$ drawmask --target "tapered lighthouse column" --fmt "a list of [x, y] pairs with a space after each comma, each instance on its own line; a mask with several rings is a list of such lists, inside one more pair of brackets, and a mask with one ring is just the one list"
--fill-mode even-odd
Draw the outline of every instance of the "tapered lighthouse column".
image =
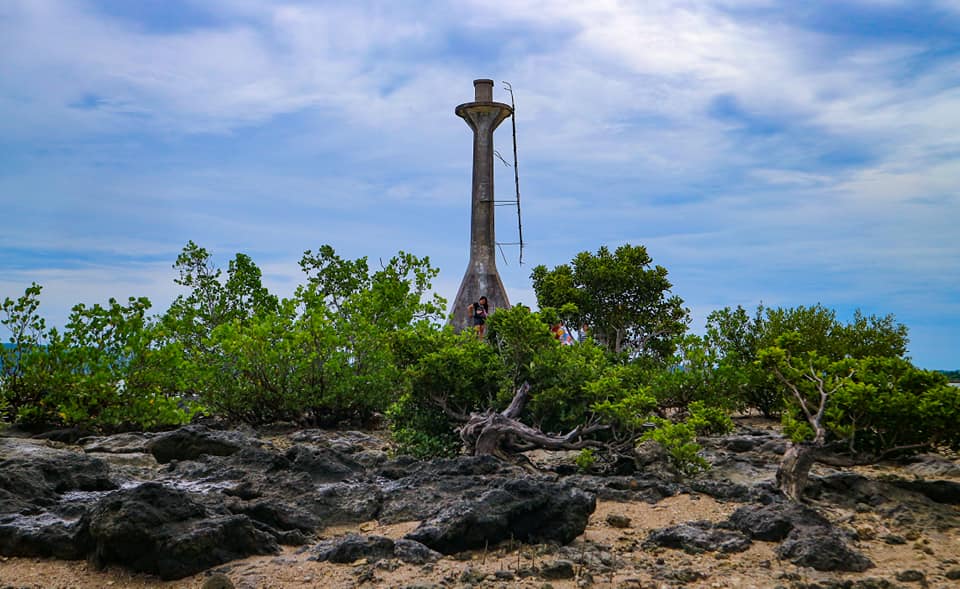
[[455, 110], [456, 115], [464, 119], [473, 131], [473, 155], [470, 258], [467, 269], [455, 299], [451, 319], [452, 326], [458, 331], [472, 325], [472, 319], [468, 314], [468, 307], [482, 296], [487, 298], [491, 311], [510, 306], [507, 294], [497, 271], [495, 255], [493, 133], [500, 123], [512, 114], [511, 106], [493, 101], [493, 81], [488, 79], [474, 80], [475, 92], [475, 101], [459, 105]]

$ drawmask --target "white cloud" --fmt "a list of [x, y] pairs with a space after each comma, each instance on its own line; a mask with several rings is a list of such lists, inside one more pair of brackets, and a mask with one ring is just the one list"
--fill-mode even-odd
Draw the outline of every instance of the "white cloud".
[[[654, 257], [675, 263], [698, 306], [738, 299], [738, 289], [763, 287], [765, 302], [823, 294], [843, 301], [906, 292], [910, 283], [932, 284], [941, 298], [957, 291], [942, 278], [956, 272], [960, 257], [949, 221], [960, 214], [958, 197], [960, 138], [960, 62], [922, 39], [862, 42], [839, 33], [809, 30], [784, 18], [752, 19], [744, 7], [776, 13], [779, 3], [767, 1], [537, 2], [526, 0], [434, 3], [428, 11], [382, 2], [334, 3], [195, 0], [218, 19], [196, 26], [160, 32], [90, 10], [84, 3], [25, 0], [0, 6], [0, 131], [29, 166], [0, 180], [0, 192], [31, 195], [9, 206], [21, 220], [0, 242], [54, 250], [165, 252], [185, 234], [214, 249], [254, 249], [275, 254], [333, 242], [354, 253], [393, 251], [410, 240], [432, 250], [454, 292], [460, 277], [463, 244], [450, 238], [466, 221], [456, 212], [469, 191], [469, 134], [451, 110], [472, 97], [471, 78], [486, 76], [512, 81], [517, 91], [522, 189], [531, 263], [565, 263], [576, 251], [622, 240], [648, 244]], [[172, 151], [206, 133], [237, 140], [231, 150], [195, 162], [188, 153], [151, 170], [150, 140]], [[508, 268], [512, 288], [525, 289], [527, 269]], [[390, 210], [424, 224], [429, 230], [390, 218]], [[506, 126], [495, 137], [501, 151], [510, 144]], [[778, 269], [800, 267], [794, 285]], [[503, 235], [513, 230], [510, 215], [500, 215]], [[513, 186], [498, 177], [498, 189], [509, 194]], [[140, 147], [127, 134], [149, 136]], [[292, 129], [271, 137], [284, 120]], [[62, 150], [55, 159], [40, 152]]]

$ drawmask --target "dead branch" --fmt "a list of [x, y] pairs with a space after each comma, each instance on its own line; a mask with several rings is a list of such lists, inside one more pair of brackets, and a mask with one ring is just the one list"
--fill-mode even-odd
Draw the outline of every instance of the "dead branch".
[[926, 444], [911, 444], [891, 448], [877, 454], [870, 453], [846, 454], [834, 453], [827, 447], [817, 449], [814, 454], [814, 461], [830, 466], [843, 467], [864, 466], [878, 463], [891, 455], [902, 451], [922, 449], [929, 446]]
[[517, 391], [509, 406], [502, 412], [502, 416], [513, 419], [517, 418], [522, 411], [529, 397], [530, 385], [525, 381]]
[[575, 450], [590, 447], [603, 448], [604, 444], [595, 440], [584, 439], [583, 436], [603, 429], [607, 427], [594, 422], [579, 426], [562, 437], [546, 434], [540, 430], [524, 424], [516, 419], [529, 397], [530, 386], [525, 382], [517, 391], [508, 408], [502, 412], [489, 411], [482, 413], [473, 413], [459, 431], [461, 439], [468, 452], [474, 455], [494, 455], [511, 462], [516, 461], [513, 453], [530, 449], [539, 448], [550, 450]]
[[456, 421], [462, 422], [466, 422], [471, 418], [463, 413], [454, 410], [450, 408], [445, 397], [441, 397], [434, 395], [430, 396], [431, 401], [437, 405], [443, 412], [446, 416]]

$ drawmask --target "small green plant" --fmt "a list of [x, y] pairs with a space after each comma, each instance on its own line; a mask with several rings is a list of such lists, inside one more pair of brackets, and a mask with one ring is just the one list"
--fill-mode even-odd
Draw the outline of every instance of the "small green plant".
[[696, 431], [693, 425], [688, 422], [675, 423], [664, 419], [656, 419], [657, 428], [643, 435], [640, 440], [657, 442], [667, 451], [671, 464], [683, 475], [690, 476], [709, 468], [709, 463], [699, 455], [700, 447], [696, 442]]
[[587, 473], [592, 469], [596, 462], [596, 457], [592, 448], [583, 448], [574, 461], [578, 469], [582, 473]]
[[708, 405], [702, 401], [696, 401], [689, 404], [689, 416], [687, 421], [694, 429], [698, 435], [722, 435], [731, 432], [734, 427], [733, 423], [729, 415], [724, 409], [717, 407]]

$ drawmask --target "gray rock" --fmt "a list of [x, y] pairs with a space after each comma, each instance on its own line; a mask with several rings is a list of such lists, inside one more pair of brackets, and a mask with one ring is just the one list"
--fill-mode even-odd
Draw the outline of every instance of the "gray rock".
[[778, 556], [800, 566], [807, 566], [823, 571], [850, 571], [861, 572], [875, 565], [860, 553], [848, 547], [835, 527], [825, 518], [814, 510], [804, 505], [791, 502], [776, 502], [762, 506], [745, 506], [733, 513], [725, 525], [741, 531], [754, 540], [784, 541], [777, 549]]
[[896, 575], [896, 580], [903, 582], [923, 582], [926, 578], [925, 574], [921, 571], [913, 569], [906, 569], [908, 570], [899, 571]]
[[421, 565], [439, 560], [443, 555], [418, 542], [406, 538], [402, 538], [394, 541], [394, 555], [402, 561], [409, 564]]
[[314, 481], [320, 483], [340, 482], [354, 475], [363, 469], [360, 464], [338, 452], [327, 448], [295, 445], [286, 452], [285, 457], [290, 463], [290, 468], [310, 474]]
[[46, 431], [35, 435], [33, 438], [47, 440], [64, 444], [75, 444], [82, 438], [90, 436], [92, 432], [80, 426], [75, 427], [71, 427]]
[[311, 512], [325, 525], [333, 525], [347, 523], [358, 523], [376, 518], [380, 511], [384, 500], [382, 491], [377, 485], [370, 483], [338, 483], [320, 486], [312, 493], [303, 495], [300, 500], [300, 505]]
[[251, 555], [276, 553], [279, 549], [273, 537], [257, 529], [247, 516], [209, 514], [204, 506], [194, 500], [185, 492], [155, 483], [146, 483], [135, 488], [116, 491], [101, 499], [86, 519], [92, 544], [91, 562], [98, 568], [116, 562], [136, 571], [154, 574], [165, 580], [181, 578], [219, 564]]
[[[726, 480], [719, 480], [715, 478], [700, 478], [689, 481], [687, 485], [691, 491], [707, 495], [722, 501], [732, 501], [744, 503], [754, 502], [769, 503], [774, 500], [775, 492], [763, 483], [750, 485], [737, 483]], [[724, 475], [711, 469], [709, 473], [711, 477], [724, 476]], [[754, 481], [761, 477], [754, 476]]]
[[156, 459], [160, 463], [164, 464], [176, 460], [194, 460], [204, 455], [223, 456], [229, 456], [250, 445], [258, 445], [260, 441], [236, 431], [227, 431], [211, 430], [201, 425], [191, 425], [158, 435], [147, 442], [146, 448]]
[[938, 503], [954, 505], [960, 505], [960, 482], [940, 480], [935, 481], [917, 480], [897, 480], [892, 482], [896, 487], [921, 494]]
[[656, 569], [653, 574], [654, 578], [663, 580], [672, 581], [682, 584], [692, 583], [707, 578], [703, 572], [687, 567], [674, 568], [667, 566]]
[[444, 554], [451, 554], [474, 548], [479, 548], [511, 538], [524, 542], [537, 543], [553, 542], [566, 544], [582, 533], [595, 506], [595, 497], [578, 489], [554, 483], [517, 479], [505, 483], [499, 487], [486, 492], [476, 500], [465, 500], [442, 511], [422, 524], [406, 536]]
[[839, 571], [862, 572], [875, 566], [867, 557], [847, 546], [834, 529], [828, 527], [806, 526], [793, 529], [776, 551], [777, 556], [794, 564], [813, 568], [820, 571]]
[[295, 530], [308, 534], [313, 533], [320, 524], [320, 520], [312, 514], [299, 507], [271, 499], [259, 499], [252, 501], [238, 501], [228, 505], [230, 512], [236, 514], [242, 514], [278, 530], [284, 531]]
[[21, 456], [0, 461], [0, 507], [0, 513], [20, 512], [36, 506], [49, 506], [55, 503], [63, 493], [75, 491], [103, 491], [117, 488], [106, 462], [80, 453], [63, 450], [46, 449], [34, 453], [32, 448]]
[[611, 513], [605, 519], [606, 523], [612, 527], [622, 529], [631, 527], [631, 519], [627, 516], [621, 514], [617, 514]]
[[706, 551], [726, 553], [743, 552], [752, 544], [750, 539], [743, 534], [737, 531], [717, 529], [709, 522], [702, 521], [682, 524], [652, 531], [644, 544], [679, 549], [692, 553], [698, 553]]
[[93, 437], [80, 440], [80, 443], [84, 451], [90, 453], [108, 453], [115, 454], [138, 453], [148, 453], [147, 444], [151, 436], [150, 434], [138, 433], [123, 433], [105, 437]]
[[206, 578], [201, 586], [201, 589], [235, 589], [235, 586], [231, 580], [223, 573], [214, 573]]
[[734, 528], [743, 532], [752, 539], [768, 541], [782, 541], [796, 527], [807, 526], [830, 527], [829, 521], [814, 510], [801, 504], [789, 502], [778, 502], [762, 506], [751, 505], [740, 508], [730, 516], [729, 521]]
[[670, 480], [663, 479], [649, 473], [644, 473], [637, 476], [611, 476], [577, 475], [566, 477], [564, 481], [585, 491], [592, 493], [602, 500], [627, 501], [643, 501], [653, 504], [667, 497], [674, 496], [680, 491], [681, 487]]
[[98, 458], [106, 462], [112, 467], [124, 474], [134, 473], [143, 476], [153, 476], [158, 470], [159, 464], [152, 454], [146, 453], [107, 453], [91, 452], [87, 455]]
[[379, 536], [365, 536], [352, 533], [340, 537], [322, 541], [313, 548], [313, 555], [309, 560], [324, 561], [339, 563], [351, 563], [364, 558], [372, 562], [381, 559], [393, 557], [394, 553], [394, 541], [390, 538]]
[[574, 564], [568, 560], [556, 560], [542, 565], [540, 571], [540, 576], [545, 579], [550, 580], [555, 580], [570, 579], [574, 578], [575, 574]]
[[63, 518], [48, 512], [42, 512], [36, 515], [26, 515], [16, 514], [0, 516], [0, 554], [5, 556], [44, 557], [52, 557], [71, 560], [84, 558], [90, 547], [85, 525], [78, 520]]
[[910, 463], [905, 468], [906, 471], [916, 476], [927, 479], [931, 479], [945, 477], [960, 477], [960, 465], [956, 462], [938, 454], [931, 454], [928, 453], [916, 455], [910, 458]]

